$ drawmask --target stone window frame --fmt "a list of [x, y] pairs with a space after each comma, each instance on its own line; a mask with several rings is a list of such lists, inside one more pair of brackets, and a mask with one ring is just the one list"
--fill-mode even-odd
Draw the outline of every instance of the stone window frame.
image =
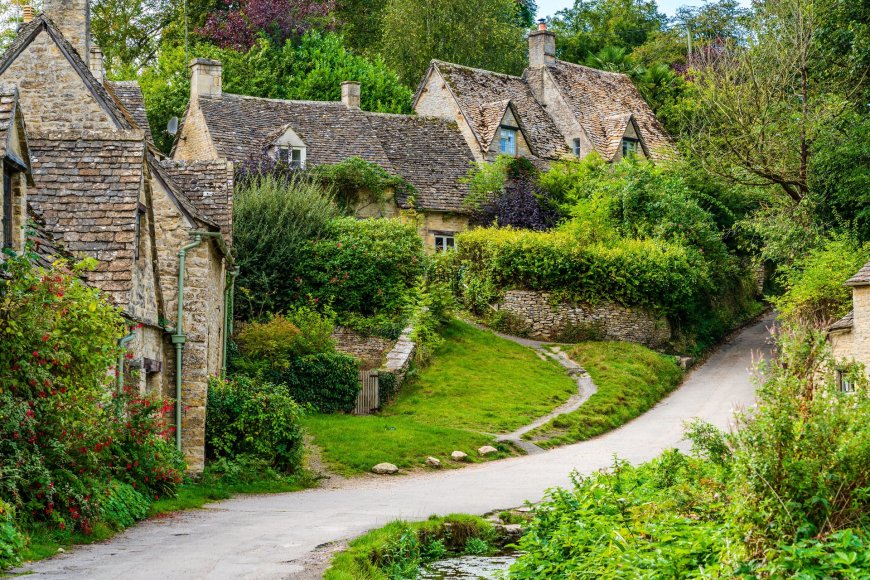
[[456, 242], [455, 238], [456, 232], [450, 232], [442, 231], [440, 232], [433, 232], [434, 238], [434, 247], [436, 252], [452, 251], [456, 249]]
[[574, 138], [572, 144], [572, 149], [575, 156], [579, 158], [582, 156], [581, 142], [581, 138]]
[[516, 156], [517, 152], [517, 140], [518, 128], [505, 125], [500, 125], [499, 142], [499, 151], [503, 154]]
[[622, 157], [625, 158], [631, 155], [637, 156], [640, 145], [640, 140], [636, 138], [628, 137], [627, 136], [622, 139], [621, 145]]

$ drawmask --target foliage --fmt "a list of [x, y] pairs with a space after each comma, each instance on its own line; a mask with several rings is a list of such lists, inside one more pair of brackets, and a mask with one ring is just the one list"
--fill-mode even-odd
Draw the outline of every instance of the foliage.
[[256, 42], [258, 38], [267, 37], [273, 44], [280, 45], [293, 38], [300, 36], [318, 23], [322, 24], [334, 8], [334, 2], [330, 0], [242, 0], [236, 5], [227, 4], [227, 10], [212, 12], [205, 25], [198, 33], [225, 48], [243, 51], [250, 49]]
[[263, 176], [242, 184], [237, 189], [234, 201], [234, 250], [240, 272], [236, 282], [236, 297], [235, 304], [237, 315], [248, 320], [261, 317], [271, 312], [279, 312], [304, 301], [307, 297], [298, 293], [296, 280], [306, 273], [304, 267], [309, 258], [312, 242], [326, 234], [331, 221], [338, 213], [321, 188], [302, 178], [294, 179], [286, 183], [274, 177]]
[[206, 443], [209, 456], [215, 458], [224, 457], [232, 459], [244, 455], [256, 457], [285, 472], [294, 472], [300, 467], [303, 449], [303, 436], [300, 422], [303, 412], [283, 386], [238, 375], [232, 382], [214, 378], [209, 383], [206, 431]]
[[117, 530], [122, 530], [145, 518], [148, 514], [151, 506], [151, 501], [130, 485], [116, 481], [110, 484], [106, 492], [106, 497], [100, 508], [100, 519], [110, 525]]
[[827, 241], [819, 247], [811, 250], [791, 263], [782, 265], [779, 272], [784, 293], [773, 301], [782, 318], [821, 329], [827, 328], [832, 323], [846, 314], [852, 307], [852, 295], [851, 288], [844, 286], [844, 282], [853, 276], [864, 264], [870, 248], [866, 244], [860, 245], [848, 237], [840, 235]]
[[343, 213], [350, 215], [369, 205], [376, 205], [382, 208], [391, 192], [398, 199], [413, 199], [416, 191], [414, 187], [401, 177], [389, 173], [380, 166], [359, 157], [351, 157], [338, 163], [320, 165], [311, 169], [312, 177], [334, 193], [334, 199]]
[[17, 528], [15, 521], [15, 511], [13, 507], [0, 499], [0, 571], [18, 565], [21, 562], [20, 553], [25, 544], [25, 538]]
[[360, 386], [358, 377], [359, 363], [355, 358], [341, 353], [321, 353], [294, 358], [286, 368], [274, 368], [263, 373], [267, 379], [286, 388], [290, 396], [300, 404], [313, 406], [320, 413], [349, 412], [353, 410]]
[[348, 549], [336, 555], [324, 577], [328, 580], [349, 580], [359, 578], [386, 579], [418, 577], [423, 564], [449, 556], [490, 554], [498, 538], [492, 524], [480, 517], [456, 514], [443, 517], [432, 516], [427, 521], [411, 523], [395, 521], [350, 542]]
[[427, 281], [419, 291], [419, 295], [412, 314], [410, 324], [413, 329], [411, 338], [416, 345], [415, 360], [418, 364], [426, 363], [437, 349], [443, 342], [440, 332], [443, 326], [449, 322], [455, 305], [454, 298], [450, 290], [446, 285], [435, 282]]
[[282, 315], [274, 316], [266, 322], [252, 322], [244, 325], [236, 336], [236, 342], [239, 353], [244, 360], [235, 361], [237, 368], [263, 368], [284, 369], [290, 366], [292, 360], [297, 357], [323, 353], [335, 352], [335, 343], [332, 337], [334, 326], [332, 316], [321, 314], [307, 306], [291, 310], [286, 316]]
[[617, 342], [589, 342], [576, 345], [567, 351], [568, 356], [588, 372], [597, 390], [579, 409], [554, 419], [527, 434], [525, 438], [544, 448], [589, 439], [622, 425], [645, 412], [661, 400], [681, 382], [682, 374], [673, 357], [659, 354], [641, 345]]
[[388, 0], [383, 18], [383, 33], [380, 51], [386, 61], [408, 86], [416, 86], [432, 60], [438, 59], [463, 65], [512, 74], [520, 74], [524, 65], [526, 53], [523, 28], [518, 21], [519, 4], [514, 0], [433, 0], [423, 3], [412, 0]]

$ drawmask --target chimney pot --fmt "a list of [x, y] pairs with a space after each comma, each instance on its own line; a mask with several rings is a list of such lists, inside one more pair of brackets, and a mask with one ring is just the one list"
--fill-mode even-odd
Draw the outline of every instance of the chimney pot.
[[537, 29], [540, 31], [547, 31], [547, 27], [546, 20], [542, 18], [538, 20], [538, 25]]
[[354, 109], [359, 109], [361, 105], [361, 87], [359, 82], [353, 81], [346, 81], [341, 83], [341, 94], [342, 102], [347, 108]]
[[191, 100], [195, 101], [198, 96], [216, 96], [218, 97], [222, 95], [222, 64], [220, 61], [201, 58], [195, 58], [190, 63], [189, 67], [191, 71]]
[[23, 6], [22, 20], [24, 24], [32, 22], [35, 16], [35, 12], [33, 6], [29, 5]]

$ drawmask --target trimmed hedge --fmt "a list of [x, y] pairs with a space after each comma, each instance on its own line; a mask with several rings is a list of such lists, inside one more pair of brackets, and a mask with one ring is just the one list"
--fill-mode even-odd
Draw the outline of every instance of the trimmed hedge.
[[277, 384], [285, 385], [291, 397], [301, 405], [313, 405], [320, 413], [348, 412], [353, 411], [359, 389], [359, 363], [355, 358], [341, 353], [323, 353], [295, 358], [286, 368], [266, 371], [267, 378]]
[[497, 298], [501, 291], [512, 288], [557, 292], [575, 300], [591, 302], [610, 300], [629, 306], [642, 306], [675, 314], [710, 286], [708, 267], [700, 252], [682, 245], [654, 239], [622, 239], [609, 242], [583, 245], [565, 231], [537, 232], [504, 228], [481, 228], [459, 234], [454, 265], [461, 273], [467, 306], [479, 310], [485, 304]]

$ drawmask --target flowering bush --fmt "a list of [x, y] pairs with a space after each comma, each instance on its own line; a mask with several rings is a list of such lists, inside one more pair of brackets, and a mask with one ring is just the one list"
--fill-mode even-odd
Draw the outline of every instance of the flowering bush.
[[25, 257], [10, 257], [0, 267], [0, 335], [3, 347], [0, 351], [0, 495], [17, 509], [19, 519], [26, 522], [46, 522], [62, 530], [89, 532], [114, 477], [149, 493], [169, 493], [180, 478], [182, 461], [167, 440], [162, 416], [167, 408], [162, 402], [127, 391], [113, 395], [116, 388], [112, 371], [119, 355], [118, 339], [127, 332], [120, 312], [106, 303], [96, 290], [83, 284], [76, 276], [90, 265], [86, 262], [72, 268], [60, 262], [49, 269], [34, 269]]

